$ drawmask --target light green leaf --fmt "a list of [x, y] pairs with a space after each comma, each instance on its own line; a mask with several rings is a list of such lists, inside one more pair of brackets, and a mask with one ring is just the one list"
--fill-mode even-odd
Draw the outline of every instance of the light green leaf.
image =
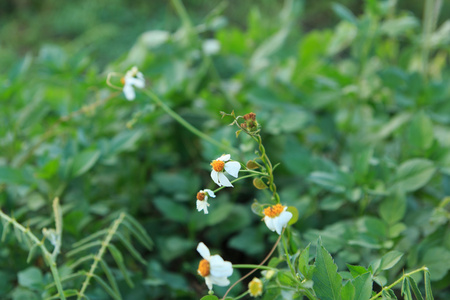
[[38, 290], [42, 289], [43, 285], [44, 285], [43, 280], [43, 276], [41, 272], [38, 268], [34, 267], [30, 267], [18, 273], [18, 282], [21, 286], [29, 288], [29, 289]]
[[340, 300], [340, 293], [342, 282], [342, 278], [337, 271], [337, 267], [334, 263], [333, 259], [326, 249], [318, 242], [317, 249], [315, 265], [315, 271], [313, 275], [314, 286], [314, 290], [319, 298], [323, 300], [334, 300], [332, 299]]
[[308, 275], [309, 275], [310, 266], [309, 265], [309, 256], [310, 244], [308, 244], [308, 246], [302, 251], [301, 252], [298, 261], [298, 269], [303, 275], [306, 278], [310, 279]]
[[101, 153], [97, 150], [87, 150], [77, 154], [74, 158], [72, 166], [71, 176], [76, 177], [81, 175], [85, 173], [94, 166], [97, 161], [99, 158]]
[[213, 295], [208, 295], [203, 297], [199, 300], [218, 300], [218, 297]]
[[430, 277], [430, 273], [427, 269], [424, 273], [425, 290], [426, 294], [426, 300], [434, 300], [434, 299], [431, 286]]
[[372, 277], [370, 272], [365, 273], [359, 276], [354, 279], [353, 283], [355, 287], [355, 299], [362, 300], [368, 299], [371, 297], [372, 291]]
[[292, 206], [288, 206], [286, 210], [287, 211], [292, 213], [293, 217], [289, 220], [288, 225], [292, 225], [296, 223], [298, 221], [299, 213], [296, 207]]
[[415, 281], [412, 277], [409, 277], [407, 278], [409, 282], [413, 292], [417, 300], [424, 300], [422, 295], [418, 287], [416, 282]]
[[341, 299], [342, 299], [350, 300], [357, 299], [359, 298], [355, 298], [355, 288], [352, 282], [348, 280], [344, 286], [342, 286], [341, 293]]
[[396, 250], [394, 250], [387, 253], [382, 257], [381, 262], [381, 269], [383, 270], [387, 270], [391, 268], [397, 264], [399, 262], [403, 255], [403, 253]]
[[406, 211], [406, 197], [403, 195], [391, 195], [384, 199], [379, 207], [379, 211], [381, 218], [389, 224], [394, 224], [403, 219]]
[[409, 281], [406, 279], [408, 278], [404, 278], [402, 283], [401, 294], [403, 297], [404, 295], [405, 300], [413, 300], [410, 288]]
[[433, 130], [433, 124], [429, 117], [422, 111], [413, 117], [413, 118], [408, 129], [408, 140], [411, 145], [416, 149], [423, 151], [429, 149], [432, 145], [434, 139]]
[[442, 279], [446, 275], [450, 268], [450, 264], [444, 262], [450, 262], [450, 251], [443, 247], [435, 247], [429, 249], [426, 251], [422, 260], [422, 264], [428, 268], [431, 275], [431, 280], [436, 281]]
[[315, 183], [330, 191], [338, 193], [342, 193], [346, 191], [346, 189], [352, 185], [351, 177], [347, 174], [340, 172], [331, 173], [325, 172], [317, 171], [310, 174], [309, 179], [310, 180]]
[[410, 192], [414, 191], [424, 186], [431, 179], [434, 174], [436, 169], [432, 161], [424, 159], [411, 159], [401, 164], [397, 170], [391, 190], [397, 190], [401, 191]]

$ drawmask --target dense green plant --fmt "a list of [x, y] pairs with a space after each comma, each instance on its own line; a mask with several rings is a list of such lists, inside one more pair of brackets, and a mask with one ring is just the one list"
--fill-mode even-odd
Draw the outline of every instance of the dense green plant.
[[[234, 288], [213, 286], [215, 294], [235, 299], [248, 296], [247, 283], [259, 276], [263, 299], [399, 299], [448, 299], [450, 246], [449, 205], [450, 148], [449, 133], [449, 21], [437, 24], [440, 1], [425, 0], [423, 21], [407, 12], [397, 10], [396, 1], [365, 1], [362, 15], [357, 16], [337, 3], [331, 8], [341, 20], [334, 28], [303, 32], [298, 22], [308, 11], [304, 1], [287, 0], [278, 13], [264, 16], [256, 6], [249, 12], [245, 29], [227, 23], [223, 15], [227, 5], [221, 4], [195, 24], [180, 1], [170, 1], [181, 22], [179, 29], [145, 31], [127, 53], [109, 65], [102, 74], [81, 40], [68, 46], [43, 45], [37, 55], [28, 54], [7, 73], [0, 74], [0, 150], [0, 198], [2, 229], [0, 296], [7, 299], [58, 299], [73, 297], [95, 299], [197, 299], [208, 293], [202, 279], [196, 275], [200, 258], [195, 249], [201, 240], [235, 266], [230, 280]], [[241, 174], [232, 181], [234, 188], [217, 187], [210, 179], [210, 161], [225, 153], [241, 164]], [[146, 88], [136, 91], [136, 99], [130, 103], [104, 83], [123, 88], [114, 72], [123, 73], [136, 65], [146, 78]], [[262, 221], [264, 209], [281, 202], [292, 215], [289, 225], [279, 234], [270, 231]], [[215, 191], [217, 197], [209, 199], [208, 215], [195, 210], [195, 196], [203, 187]], [[253, 129], [238, 116], [255, 111], [258, 125]], [[241, 283], [245, 268], [256, 270]], [[100, 28], [88, 41], [105, 34]], [[203, 299], [218, 299], [213, 294]]]

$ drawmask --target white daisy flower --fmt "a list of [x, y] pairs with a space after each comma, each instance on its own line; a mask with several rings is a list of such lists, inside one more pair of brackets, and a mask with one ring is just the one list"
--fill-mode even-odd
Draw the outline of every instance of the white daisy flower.
[[212, 290], [213, 284], [220, 286], [226, 286], [230, 284], [230, 281], [226, 278], [232, 275], [233, 271], [232, 264], [228, 261], [224, 261], [222, 257], [218, 255], [211, 256], [208, 248], [202, 241], [198, 245], [197, 250], [203, 258], [200, 262], [198, 269], [198, 274], [205, 278], [205, 282], [209, 289]]
[[212, 166], [211, 177], [214, 182], [218, 185], [228, 187], [234, 187], [226, 176], [224, 175], [224, 169], [227, 173], [236, 178], [238, 177], [238, 173], [241, 167], [240, 163], [235, 161], [230, 161], [230, 154], [225, 154], [213, 161], [210, 165]]
[[130, 69], [130, 70], [126, 72], [125, 76], [121, 79], [122, 84], [124, 85], [123, 90], [125, 96], [127, 100], [131, 101], [135, 99], [135, 94], [134, 87], [140, 88], [144, 88], [145, 84], [145, 80], [143, 74], [137, 70], [139, 69], [135, 66]]
[[208, 214], [208, 206], [210, 206], [211, 205], [207, 202], [209, 197], [215, 198], [216, 197], [213, 191], [209, 189], [204, 189], [206, 190], [200, 190], [197, 194], [197, 198], [196, 205], [197, 209], [200, 213], [201, 210], [203, 210], [205, 214]]
[[264, 210], [265, 217], [264, 218], [265, 223], [267, 226], [271, 231], [275, 231], [280, 235], [282, 231], [283, 228], [286, 227], [293, 215], [291, 212], [286, 211], [288, 206], [284, 206], [280, 204], [276, 204], [265, 209]]

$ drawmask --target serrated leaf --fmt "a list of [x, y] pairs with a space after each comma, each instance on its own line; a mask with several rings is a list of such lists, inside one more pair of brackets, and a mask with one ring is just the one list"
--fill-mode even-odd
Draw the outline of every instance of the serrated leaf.
[[381, 264], [381, 269], [383, 270], [387, 270], [391, 268], [396, 265], [403, 255], [403, 253], [395, 250], [394, 250], [387, 253], [382, 257]]
[[97, 150], [87, 150], [80, 153], [79, 153], [74, 157], [72, 166], [71, 175], [72, 177], [76, 177], [81, 175], [85, 173], [90, 169], [92, 168], [99, 158], [101, 153]]
[[108, 248], [114, 259], [116, 263], [121, 271], [123, 275], [125, 280], [130, 287], [134, 287], [134, 285], [131, 280], [128, 274], [128, 272], [125, 266], [122, 254], [121, 253], [114, 245], [110, 244], [109, 243]]
[[355, 278], [360, 275], [367, 273], [368, 271], [365, 267], [361, 266], [356, 266], [348, 264], [347, 263], [347, 268], [348, 268], [352, 276], [353, 277]]
[[355, 287], [355, 299], [361, 300], [370, 299], [372, 292], [372, 286], [373, 282], [372, 281], [372, 277], [370, 272], [363, 274], [355, 278], [353, 282]]
[[333, 299], [340, 300], [340, 292], [342, 284], [342, 278], [337, 271], [337, 267], [334, 263], [333, 259], [326, 249], [320, 244], [318, 244], [315, 265], [315, 271], [312, 279], [314, 282], [314, 290], [319, 298], [323, 300]]
[[302, 251], [301, 252], [298, 261], [298, 269], [303, 275], [306, 278], [310, 279], [308, 276], [310, 268], [309, 263], [309, 256], [310, 244], [308, 244], [308, 246]]

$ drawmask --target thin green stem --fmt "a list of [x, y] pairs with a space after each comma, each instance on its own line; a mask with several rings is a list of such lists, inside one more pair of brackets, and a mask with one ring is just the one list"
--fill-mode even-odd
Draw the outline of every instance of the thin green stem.
[[288, 264], [292, 274], [293, 274], [295, 278], [296, 276], [295, 270], [290, 261], [290, 256], [287, 247], [287, 243], [285, 238], [284, 235], [285, 230], [284, 229], [281, 235], [282, 235], [282, 242], [286, 257], [286, 260]]
[[[236, 179], [231, 181], [231, 183], [234, 183], [240, 180], [251, 177], [255, 177], [257, 175], [253, 174], [248, 174], [250, 175], [244, 175], [246, 176], [239, 177]], [[225, 188], [226, 188], [226, 186], [222, 186], [218, 188], [213, 191], [215, 193]]]
[[194, 127], [174, 111], [168, 106], [155, 94], [149, 90], [143, 90], [144, 93], [153, 100], [168, 114], [173, 118], [181, 125], [192, 133], [196, 135], [200, 138], [222, 149], [232, 152], [236, 152], [236, 150], [229, 146], [221, 143], [215, 140]]
[[265, 270], [279, 270], [276, 268], [265, 266], [250, 264], [233, 264], [232, 267], [235, 268], [239, 269], [240, 268], [260, 269]]
[[390, 285], [386, 287], [383, 287], [381, 291], [370, 299], [371, 300], [377, 299], [380, 295], [381, 296], [383, 291], [392, 289], [393, 287], [401, 282], [407, 277], [409, 277], [414, 274], [422, 271], [426, 271], [429, 269], [425, 266], [405, 274], [393, 283]]
[[44, 258], [46, 262], [50, 267], [50, 268], [60, 299], [65, 300], [64, 291], [62, 285], [57, 267], [55, 262], [52, 258], [52, 255], [47, 249], [44, 245], [43, 241], [40, 241], [30, 230], [19, 223], [13, 218], [9, 217], [8, 215], [4, 214], [2, 210], [0, 210], [0, 217], [5, 220], [19, 230], [29, 238], [34, 244], [38, 245], [42, 252]]
[[79, 300], [85, 297], [85, 292], [89, 284], [90, 280], [94, 275], [96, 269], [99, 262], [102, 258], [115, 233], [126, 216], [125, 213], [121, 213], [117, 219], [113, 223], [108, 232], [108, 234], [102, 242], [101, 245], [102, 245], [97, 254], [94, 258], [94, 260], [88, 273], [86, 273], [86, 278], [82, 285], [82, 287], [78, 294], [77, 300]]
[[236, 300], [237, 300], [242, 298], [248, 294], [249, 294], [249, 290], [247, 290], [247, 291], [238, 296], [233, 299]]
[[[256, 268], [254, 269], [242, 277], [238, 280], [232, 285], [230, 287], [226, 292], [223, 297], [222, 300], [224, 300], [225, 299], [227, 295], [231, 290], [235, 286], [240, 282], [249, 276], [257, 270], [259, 270]], [[262, 266], [270, 257], [273, 253], [277, 247], [280, 241], [281, 237], [281, 235], [280, 235], [271, 250], [261, 263], [257, 266]]]

